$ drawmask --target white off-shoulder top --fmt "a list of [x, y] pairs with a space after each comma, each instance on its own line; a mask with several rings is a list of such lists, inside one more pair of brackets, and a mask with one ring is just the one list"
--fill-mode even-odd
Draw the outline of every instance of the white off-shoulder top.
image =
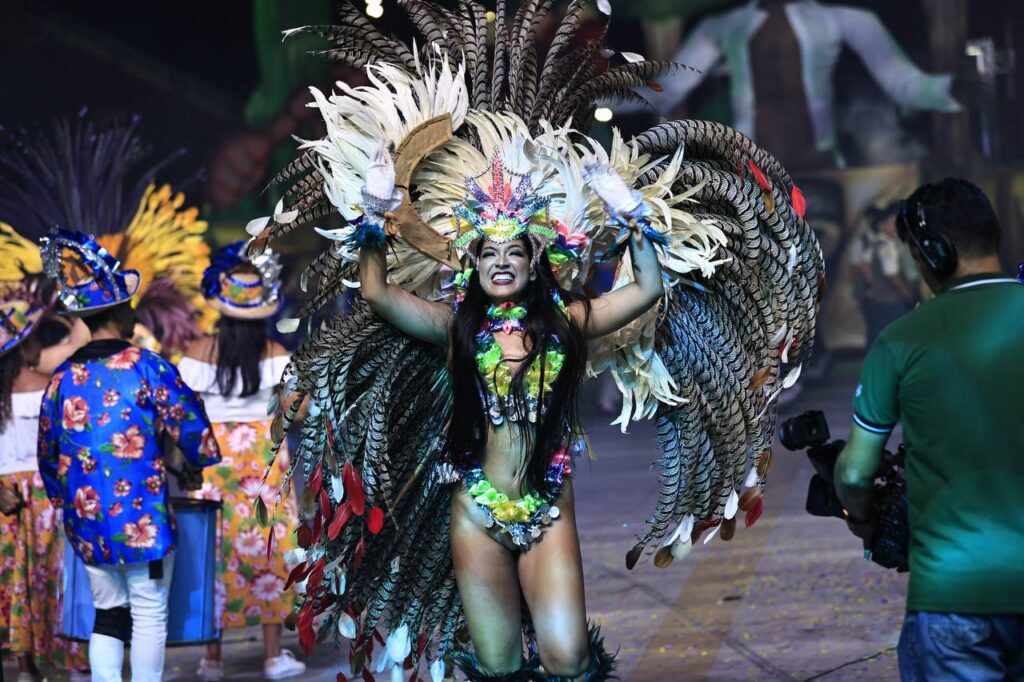
[[43, 390], [24, 392], [16, 392], [12, 394], [12, 417], [0, 435], [0, 475], [38, 471], [37, 451], [38, 441], [38, 423]]
[[241, 391], [241, 377], [239, 376], [232, 395], [225, 396], [221, 394], [216, 384], [216, 374], [217, 368], [215, 364], [186, 357], [179, 362], [178, 368], [184, 382], [203, 398], [209, 419], [214, 423], [267, 421], [271, 418], [267, 413], [267, 405], [280, 380], [289, 360], [288, 356], [279, 355], [266, 358], [260, 362], [260, 390], [251, 396], [240, 397], [236, 394]]

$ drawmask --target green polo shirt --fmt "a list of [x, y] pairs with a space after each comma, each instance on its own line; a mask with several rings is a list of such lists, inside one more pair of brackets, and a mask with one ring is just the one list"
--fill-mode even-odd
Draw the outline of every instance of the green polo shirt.
[[899, 420], [903, 426], [911, 533], [908, 610], [969, 613], [1024, 613], [1024, 286], [1000, 274], [990, 274], [955, 280], [943, 292], [886, 328], [867, 354], [853, 404], [855, 423], [870, 431], [887, 434]]

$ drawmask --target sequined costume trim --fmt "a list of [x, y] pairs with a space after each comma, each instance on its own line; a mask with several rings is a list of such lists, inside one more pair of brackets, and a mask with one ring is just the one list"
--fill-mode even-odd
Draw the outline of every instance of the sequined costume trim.
[[541, 491], [532, 491], [520, 499], [514, 500], [494, 487], [487, 479], [481, 467], [474, 467], [464, 472], [463, 481], [469, 494], [484, 513], [484, 527], [499, 536], [506, 536], [517, 547], [526, 548], [532, 542], [540, 537], [544, 529], [560, 516], [560, 509], [554, 504], [562, 490], [565, 476], [572, 473], [570, 456], [564, 448], [555, 453], [544, 479], [544, 485]]

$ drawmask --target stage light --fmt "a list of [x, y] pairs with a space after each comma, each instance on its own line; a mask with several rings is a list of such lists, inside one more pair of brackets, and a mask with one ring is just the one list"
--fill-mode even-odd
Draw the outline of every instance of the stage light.
[[378, 4], [368, 4], [366, 8], [366, 14], [372, 18], [380, 18], [383, 14], [383, 7]]
[[599, 122], [606, 123], [612, 120], [613, 116], [613, 113], [611, 109], [606, 107], [598, 107], [594, 113], [594, 118]]
[[485, 15], [486, 22], [489, 24], [494, 22], [496, 18], [496, 13], [493, 11], [487, 11]]

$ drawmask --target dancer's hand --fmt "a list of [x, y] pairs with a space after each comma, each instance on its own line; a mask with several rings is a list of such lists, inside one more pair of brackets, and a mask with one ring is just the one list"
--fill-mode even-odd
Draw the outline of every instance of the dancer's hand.
[[370, 154], [370, 161], [366, 171], [365, 190], [367, 194], [383, 199], [391, 199], [395, 189], [395, 167], [386, 141], [380, 140]]
[[642, 201], [642, 197], [639, 193], [630, 190], [616, 171], [610, 164], [600, 164], [592, 161], [584, 166], [583, 176], [586, 183], [602, 200], [611, 212], [621, 215], [630, 215], [638, 209]]

